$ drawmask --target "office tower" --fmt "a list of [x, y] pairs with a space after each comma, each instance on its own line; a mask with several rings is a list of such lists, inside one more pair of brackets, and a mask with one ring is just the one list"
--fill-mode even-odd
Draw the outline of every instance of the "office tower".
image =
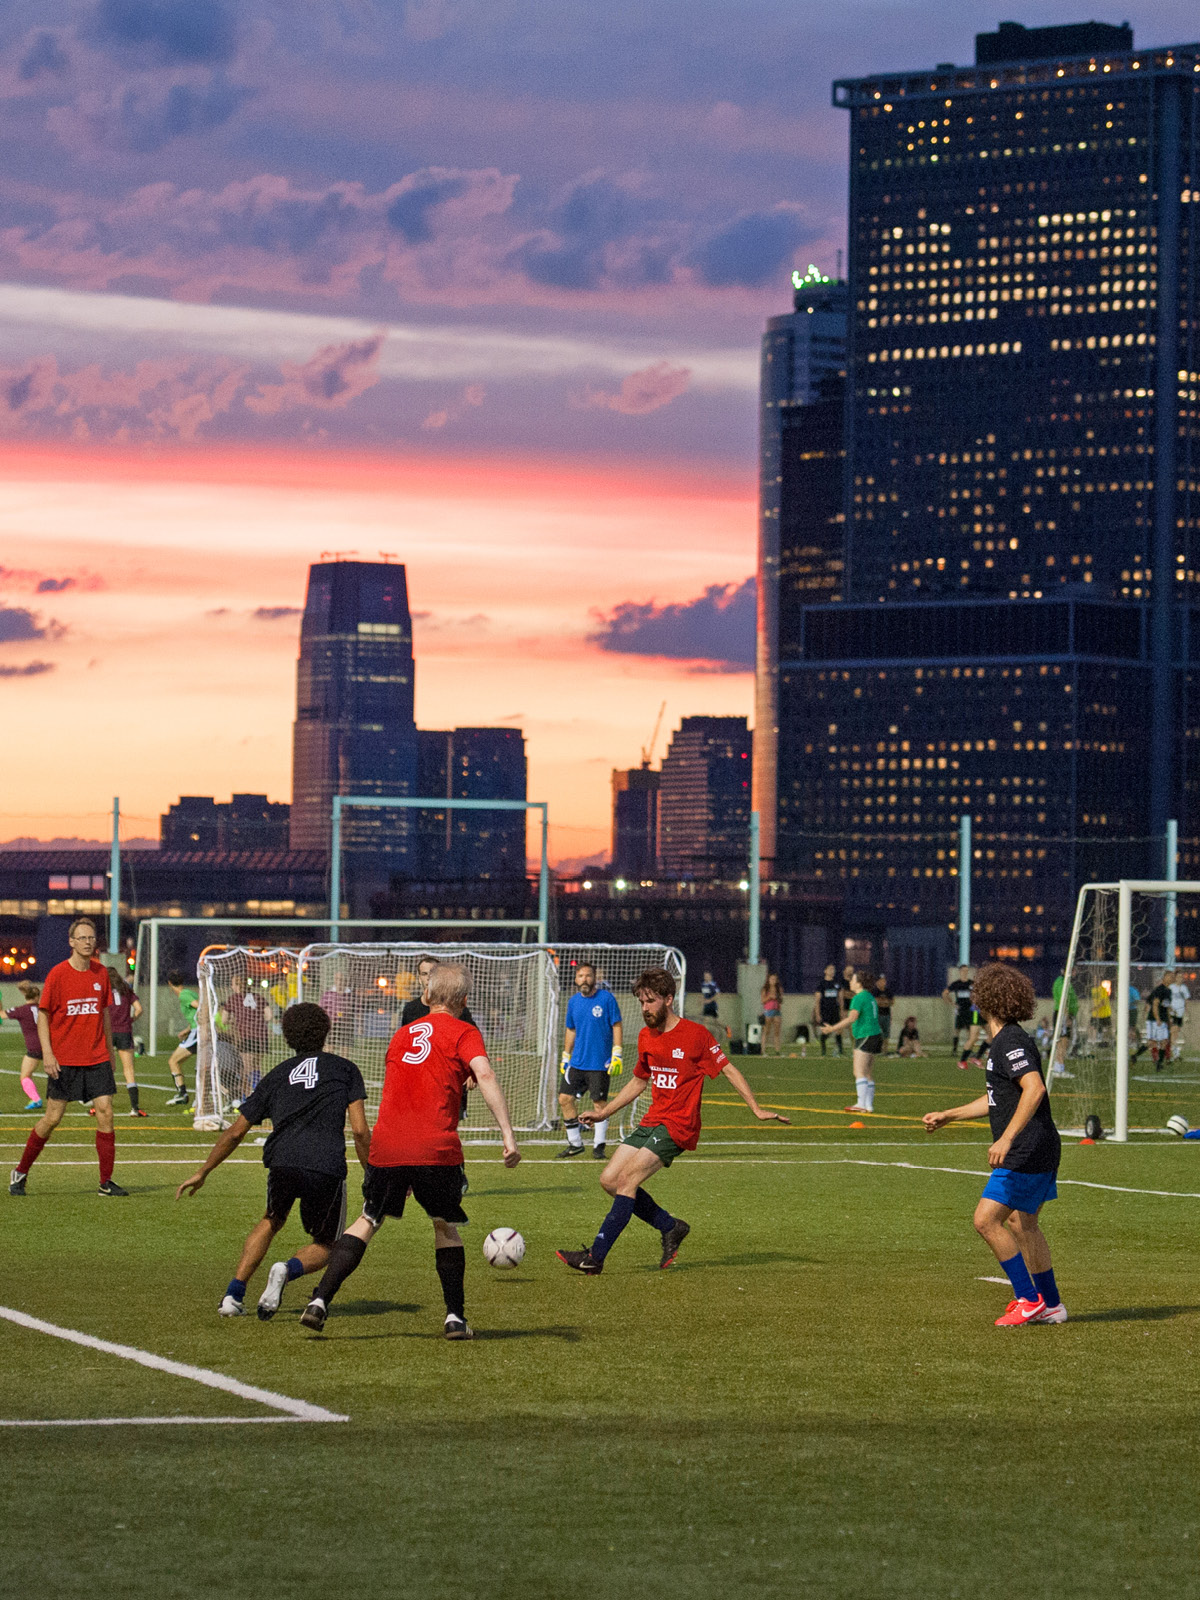
[[[474, 800], [493, 799], [524, 801], [527, 797], [526, 759], [523, 733], [518, 729], [500, 727], [418, 731], [419, 790], [422, 795]], [[420, 855], [418, 871], [424, 879], [477, 879], [524, 878], [526, 866], [526, 813], [522, 810], [455, 809], [439, 812], [432, 809], [419, 812]]]
[[845, 283], [827, 278], [811, 265], [805, 273], [793, 272], [793, 311], [770, 319], [762, 341], [760, 395], [760, 506], [757, 570], [757, 628], [753, 805], [760, 815], [763, 869], [770, 872], [776, 851], [778, 703], [778, 663], [780, 656], [781, 588], [812, 601], [840, 599], [843, 560], [842, 445], [842, 378], [845, 361], [847, 294]]
[[659, 790], [659, 861], [666, 874], [718, 878], [741, 877], [748, 868], [752, 739], [745, 718], [697, 716], [683, 718], [663, 760]]
[[1163, 831], [1190, 787], [1181, 758], [1198, 720], [1188, 671], [1190, 598], [1198, 576], [1193, 547], [1197, 393], [1196, 152], [1200, 47], [1135, 51], [1129, 30], [1089, 24], [979, 36], [976, 67], [880, 74], [833, 87], [850, 120], [849, 320], [844, 600], [836, 606], [806, 606], [780, 664], [780, 855], [845, 887], [848, 916], [890, 938], [907, 926], [955, 923], [955, 826], [965, 811], [975, 819], [976, 950], [1051, 964], [1064, 953], [1075, 887], [1086, 875], [1161, 875]]
[[[293, 787], [290, 834], [292, 849], [329, 849], [331, 803], [333, 794], [400, 796], [415, 794], [417, 761], [412, 634], [404, 566], [384, 563], [337, 561], [310, 566], [297, 672], [297, 713], [294, 728]], [[378, 874], [403, 870], [410, 865], [416, 830], [411, 811], [349, 808], [343, 815], [342, 842], [347, 855], [369, 856], [378, 863]]]
[[229, 802], [218, 803], [211, 797], [184, 796], [160, 818], [160, 839], [164, 849], [225, 852], [287, 849], [289, 845], [289, 807], [286, 803], [270, 802], [265, 794], [234, 794]]
[[612, 871], [621, 876], [638, 879], [653, 875], [657, 866], [660, 774], [645, 763], [638, 768], [612, 770]]

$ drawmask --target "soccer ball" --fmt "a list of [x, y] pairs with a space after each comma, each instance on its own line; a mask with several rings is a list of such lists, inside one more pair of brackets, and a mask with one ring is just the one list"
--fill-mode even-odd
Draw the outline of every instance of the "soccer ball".
[[1189, 1125], [1186, 1118], [1177, 1114], [1169, 1118], [1166, 1125], [1168, 1131], [1182, 1137], [1189, 1131]]
[[483, 1243], [483, 1251], [485, 1258], [492, 1267], [499, 1269], [509, 1269], [517, 1267], [522, 1260], [525, 1252], [525, 1242], [520, 1233], [510, 1227], [501, 1227], [490, 1231]]

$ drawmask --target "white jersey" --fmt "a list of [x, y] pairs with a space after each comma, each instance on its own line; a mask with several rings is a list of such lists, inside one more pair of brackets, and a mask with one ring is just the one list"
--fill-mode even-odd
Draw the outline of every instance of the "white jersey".
[[1169, 986], [1170, 990], [1169, 1008], [1173, 1016], [1180, 1018], [1184, 1016], [1186, 1004], [1190, 998], [1190, 988], [1184, 983], [1174, 983]]

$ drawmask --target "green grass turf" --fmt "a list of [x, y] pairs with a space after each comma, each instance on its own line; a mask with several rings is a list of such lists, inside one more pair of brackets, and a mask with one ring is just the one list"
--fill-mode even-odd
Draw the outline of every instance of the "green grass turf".
[[[591, 1158], [553, 1163], [554, 1145], [527, 1145], [528, 1162], [506, 1174], [490, 1149], [469, 1151], [468, 1303], [475, 1343], [446, 1345], [428, 1223], [418, 1214], [387, 1226], [337, 1303], [321, 1339], [296, 1325], [311, 1279], [292, 1286], [274, 1323], [218, 1320], [214, 1309], [264, 1192], [255, 1151], [218, 1172], [195, 1200], [174, 1203], [173, 1188], [209, 1141], [147, 1090], [150, 1119], [119, 1123], [117, 1176], [134, 1192], [127, 1202], [98, 1200], [89, 1119], [73, 1110], [18, 1201], [5, 1197], [3, 1303], [66, 1326], [209, 1368], [351, 1415], [349, 1424], [0, 1430], [6, 1454], [0, 1594], [144, 1597], [289, 1593], [544, 1597], [875, 1596], [1176, 1596], [1196, 1593], [1200, 1519], [1196, 1426], [1200, 1386], [1200, 1293], [1194, 1255], [1200, 1200], [1067, 1186], [1046, 1219], [1071, 1323], [1006, 1333], [991, 1325], [1008, 1296], [970, 1225], [988, 1138], [981, 1126], [924, 1139], [915, 1119], [982, 1087], [943, 1057], [879, 1066], [879, 1115], [852, 1133], [845, 1113], [848, 1064], [814, 1058], [743, 1062], [764, 1101], [791, 1109], [795, 1128], [757, 1127], [718, 1085], [707, 1097], [705, 1142], [653, 1182], [655, 1195], [694, 1226], [675, 1268], [658, 1273], [654, 1235], [632, 1222], [598, 1281], [569, 1276], [552, 1251], [589, 1240], [605, 1208]], [[0, 1322], [0, 1415], [9, 1418], [262, 1413], [255, 1405]], [[1200, 1146], [1165, 1142], [1067, 1149], [1063, 1178], [1200, 1196]], [[12, 1039], [0, 1041], [0, 1139], [6, 1171], [25, 1135]], [[521, 1228], [530, 1250], [518, 1272], [493, 1273], [478, 1254], [483, 1233], [501, 1223]]]

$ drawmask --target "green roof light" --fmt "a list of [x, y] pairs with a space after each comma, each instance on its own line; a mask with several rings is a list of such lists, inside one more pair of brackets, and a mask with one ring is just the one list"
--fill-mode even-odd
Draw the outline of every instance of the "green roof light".
[[825, 284], [832, 282], [831, 278], [821, 273], [815, 265], [810, 263], [803, 274], [797, 269], [792, 271], [792, 285], [795, 290]]

